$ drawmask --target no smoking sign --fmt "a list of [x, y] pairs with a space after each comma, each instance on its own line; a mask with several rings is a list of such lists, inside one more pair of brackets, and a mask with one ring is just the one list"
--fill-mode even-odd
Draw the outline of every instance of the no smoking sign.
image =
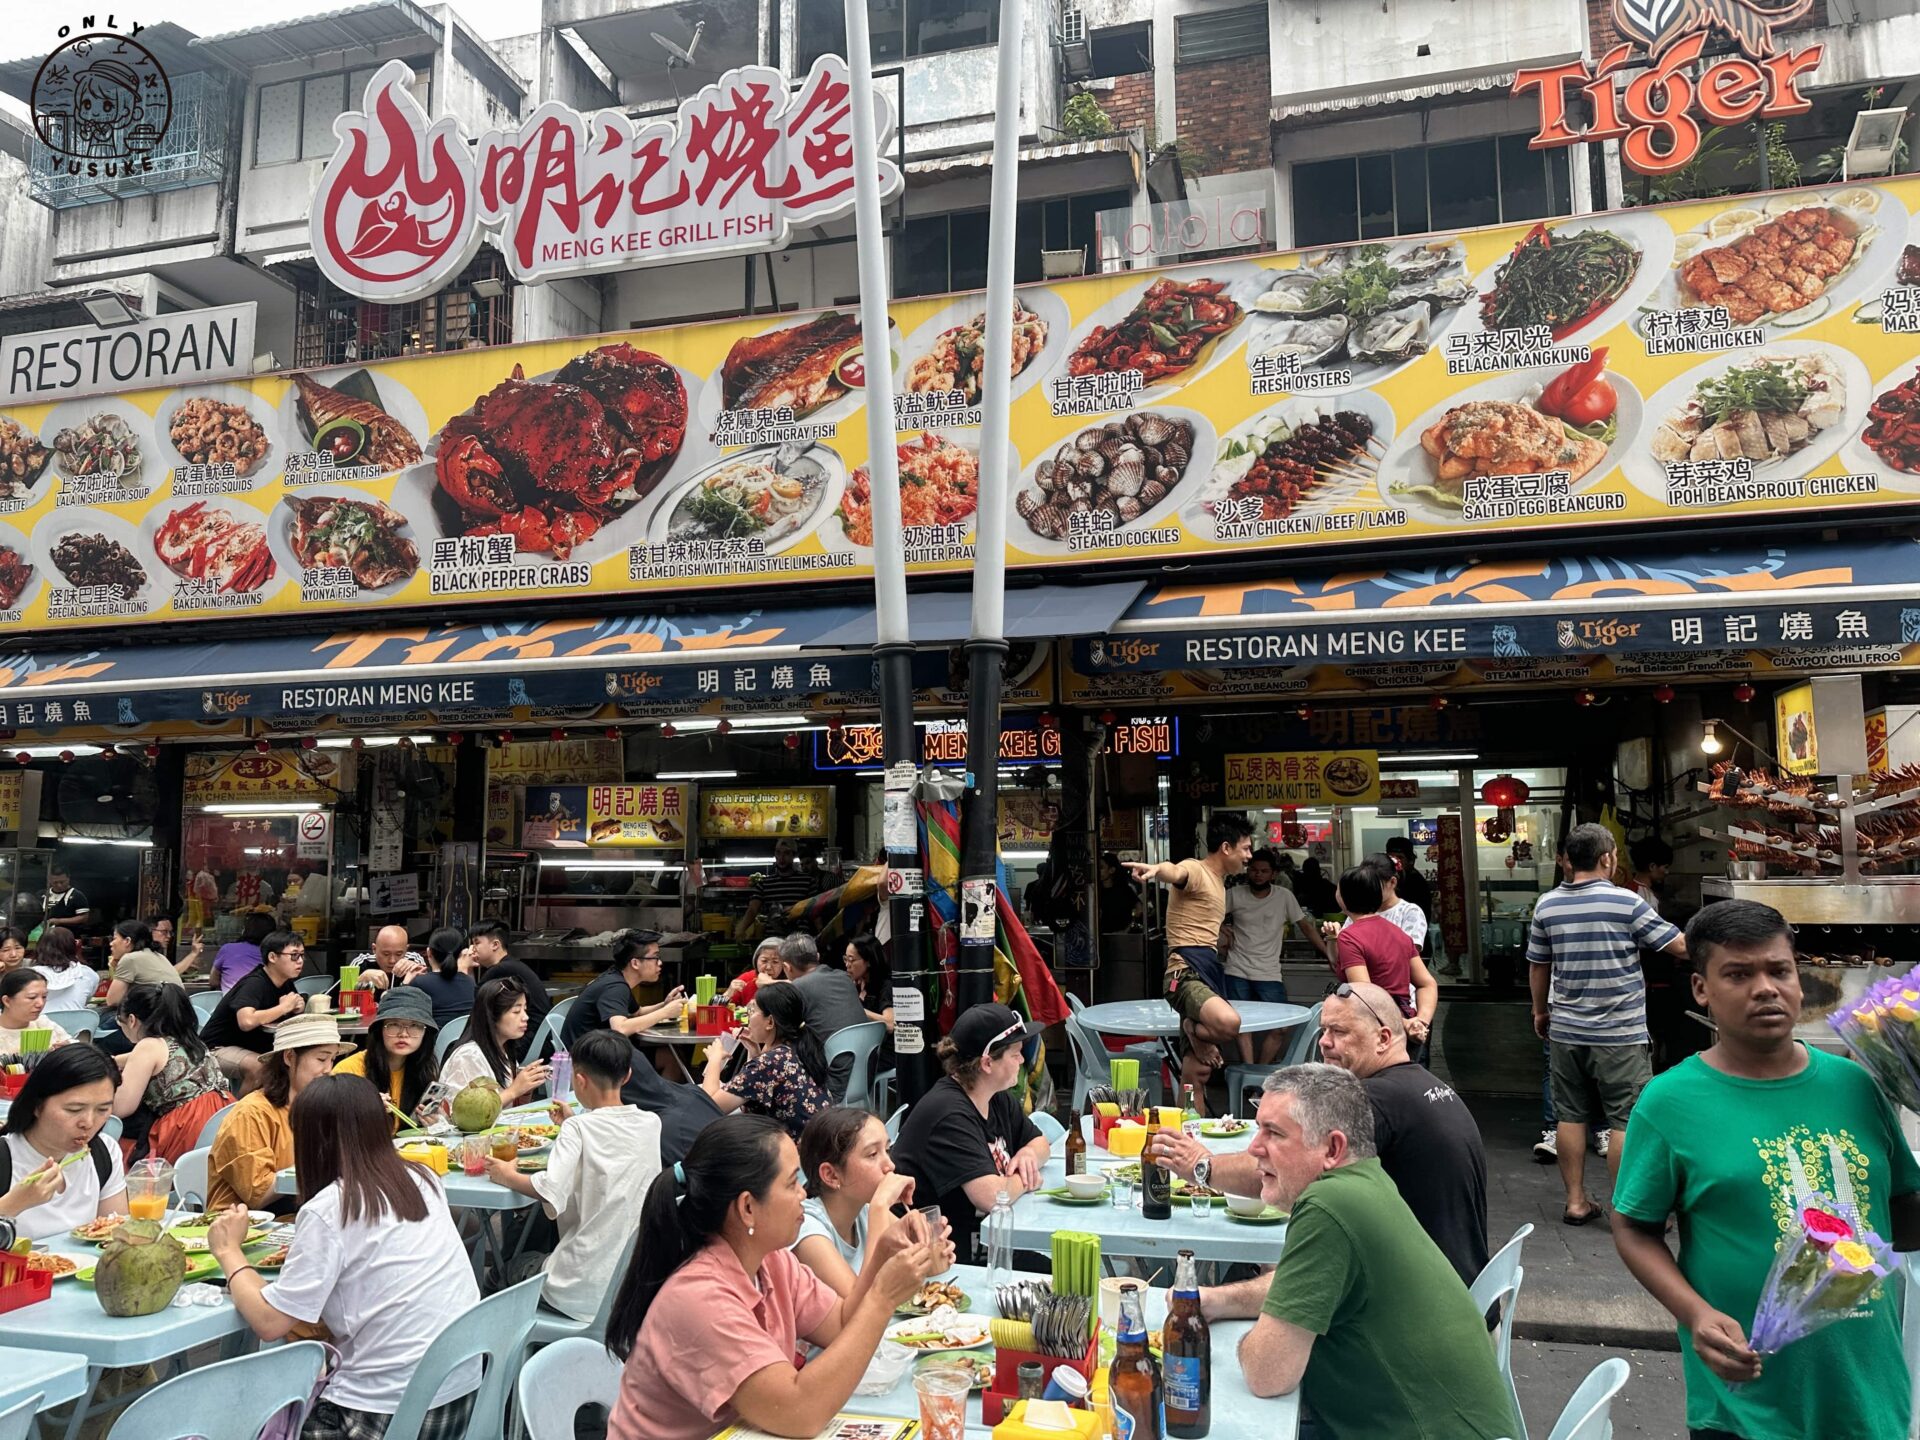
[[332, 820], [330, 813], [323, 811], [309, 811], [301, 814], [297, 819], [297, 858], [323, 860], [327, 858], [330, 851]]

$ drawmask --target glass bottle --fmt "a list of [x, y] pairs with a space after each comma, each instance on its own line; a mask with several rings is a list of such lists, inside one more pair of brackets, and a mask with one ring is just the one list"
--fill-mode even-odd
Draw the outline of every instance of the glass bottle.
[[1141, 1189], [1142, 1197], [1141, 1212], [1144, 1218], [1151, 1220], [1169, 1220], [1171, 1216], [1171, 1172], [1153, 1159], [1150, 1142], [1141, 1157]]
[[1166, 1433], [1175, 1440], [1198, 1440], [1209, 1433], [1211, 1418], [1211, 1355], [1210, 1328], [1202, 1312], [1194, 1251], [1179, 1250], [1162, 1342], [1164, 1373]]
[[[1072, 1116], [1065, 1141], [1064, 1158], [1065, 1175], [1071, 1176], [1087, 1173], [1087, 1143], [1081, 1115], [1075, 1111]], [[1089, 1102], [1089, 1116], [1093, 1113]]]
[[1138, 1285], [1128, 1284], [1121, 1286], [1120, 1317], [1114, 1357], [1109, 1370], [1109, 1392], [1113, 1418], [1113, 1440], [1163, 1440], [1164, 1428], [1162, 1383], [1159, 1370], [1149, 1351], [1142, 1298]]

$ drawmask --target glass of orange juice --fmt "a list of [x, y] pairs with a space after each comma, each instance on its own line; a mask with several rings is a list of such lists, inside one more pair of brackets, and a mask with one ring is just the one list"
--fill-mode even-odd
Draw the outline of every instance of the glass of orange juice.
[[139, 1220], [161, 1220], [165, 1217], [173, 1182], [174, 1167], [167, 1161], [150, 1157], [129, 1167], [126, 1175], [129, 1216]]

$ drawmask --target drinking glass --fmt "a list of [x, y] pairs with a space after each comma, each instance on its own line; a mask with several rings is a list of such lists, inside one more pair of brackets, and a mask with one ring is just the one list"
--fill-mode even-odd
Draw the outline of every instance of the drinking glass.
[[922, 1433], [926, 1440], [964, 1440], [966, 1400], [971, 1386], [971, 1374], [960, 1368], [938, 1367], [920, 1371], [914, 1377], [914, 1388], [918, 1401]]
[[487, 1171], [487, 1161], [491, 1153], [490, 1143], [484, 1135], [468, 1135], [461, 1141], [460, 1160], [463, 1173], [469, 1176], [484, 1176]]
[[167, 1161], [151, 1158], [128, 1168], [125, 1177], [128, 1200], [128, 1214], [132, 1219], [158, 1221], [164, 1219], [173, 1182], [174, 1167]]
[[1205, 1223], [1210, 1221], [1215, 1203], [1215, 1197], [1202, 1194], [1190, 1194], [1189, 1201], [1193, 1220], [1197, 1223]]
[[1136, 1182], [1116, 1176], [1112, 1180], [1110, 1191], [1113, 1208], [1117, 1210], [1129, 1210], [1135, 1207]]

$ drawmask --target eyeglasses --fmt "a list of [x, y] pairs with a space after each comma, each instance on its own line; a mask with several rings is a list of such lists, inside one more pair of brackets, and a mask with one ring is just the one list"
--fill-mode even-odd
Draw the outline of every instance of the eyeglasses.
[[1349, 983], [1342, 983], [1334, 991], [1335, 996], [1344, 1000], [1354, 1000], [1361, 1004], [1380, 1027], [1391, 1029], [1389, 1023], [1383, 1020], [1371, 1004]]
[[418, 1038], [425, 1034], [425, 1025], [407, 1022], [385, 1021], [382, 1024], [383, 1032], [389, 1035]]

